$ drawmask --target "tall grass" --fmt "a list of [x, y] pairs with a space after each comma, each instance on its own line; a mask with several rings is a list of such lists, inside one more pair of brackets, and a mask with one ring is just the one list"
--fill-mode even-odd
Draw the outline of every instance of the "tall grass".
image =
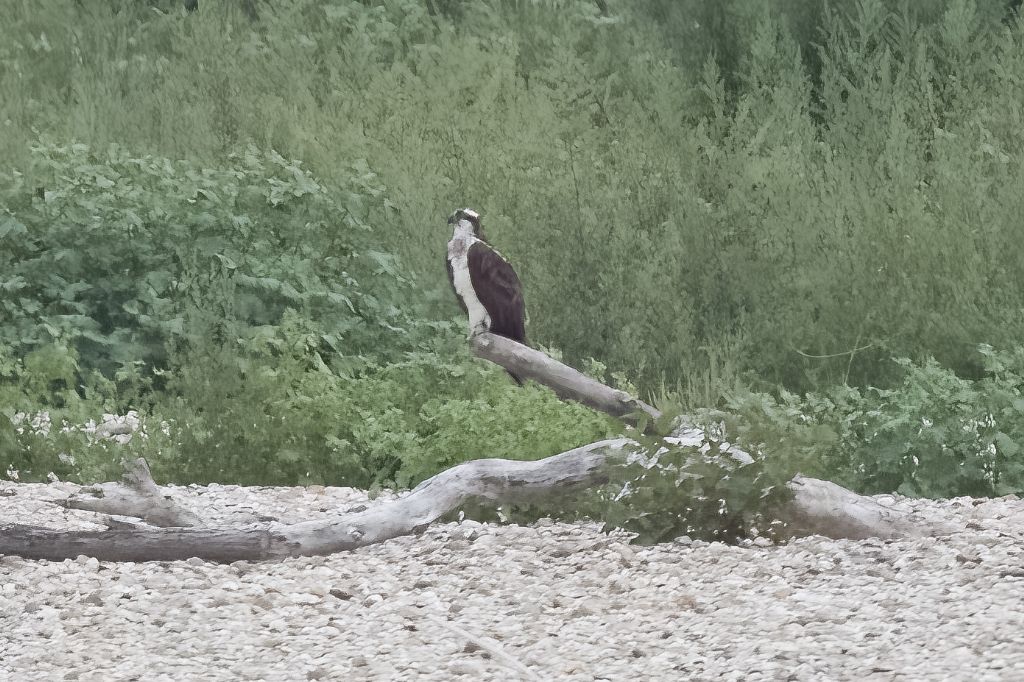
[[439, 257], [445, 238], [443, 216], [455, 204], [481, 208], [493, 237], [524, 273], [534, 338], [559, 346], [575, 361], [592, 355], [650, 385], [702, 372], [711, 361], [705, 347], [771, 382], [802, 390], [835, 382], [885, 383], [896, 379], [880, 360], [894, 354], [933, 355], [962, 372], [977, 372], [970, 352], [976, 342], [1009, 343], [1021, 333], [1019, 219], [1022, 207], [1022, 54], [1019, 28], [1001, 23], [1002, 8], [960, 0], [902, 3], [865, 0], [838, 13], [810, 0], [793, 6], [653, 2], [610, 4], [607, 16], [587, 2], [385, 3], [270, 3], [254, 23], [236, 3], [205, 3], [195, 15], [169, 2], [154, 8], [119, 2], [78, 4], [12, 2], [0, 52], [0, 152], [16, 166], [37, 134], [102, 146], [114, 142], [176, 158], [214, 160], [247, 143], [273, 148], [330, 179], [353, 158], [367, 158], [389, 188], [398, 215], [382, 229], [399, 254], [437, 290], [444, 286]]

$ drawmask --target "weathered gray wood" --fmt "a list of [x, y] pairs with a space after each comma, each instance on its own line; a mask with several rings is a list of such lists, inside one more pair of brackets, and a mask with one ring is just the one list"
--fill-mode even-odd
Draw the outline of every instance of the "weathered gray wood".
[[84, 555], [107, 561], [166, 561], [198, 557], [215, 562], [228, 563], [239, 560], [254, 560], [278, 558], [290, 555], [287, 539], [267, 529], [228, 529], [158, 528], [120, 529], [100, 531], [65, 531], [18, 524], [0, 527], [0, 555], [13, 555], [31, 559], [58, 561]]
[[85, 510], [115, 516], [126, 516], [138, 518], [148, 524], [160, 527], [190, 527], [200, 525], [202, 521], [189, 511], [183, 509], [162, 493], [153, 480], [147, 463], [141, 457], [125, 464], [124, 484], [106, 483], [82, 488], [79, 493], [64, 500], [57, 500], [52, 502], [67, 508]]
[[472, 336], [471, 345], [474, 354], [496, 364], [521, 377], [532, 379], [550, 388], [562, 399], [570, 399], [622, 419], [631, 413], [642, 411], [652, 418], [660, 417], [660, 412], [655, 408], [621, 390], [617, 390], [603, 384], [552, 358], [541, 352], [507, 338], [485, 332]]
[[[0, 553], [28, 558], [58, 560], [84, 555], [112, 561], [140, 561], [171, 560], [195, 557], [217, 562], [278, 559], [291, 556], [323, 555], [355, 549], [419, 531], [437, 519], [473, 499], [499, 503], [528, 501], [532, 496], [545, 497], [607, 481], [607, 468], [641, 449], [633, 440], [620, 438], [601, 441], [533, 462], [492, 459], [475, 460], [454, 467], [428, 479], [405, 496], [326, 521], [311, 521], [290, 525], [274, 524], [266, 528], [217, 529], [213, 528], [108, 530], [104, 531], [57, 531], [22, 525], [0, 526]], [[949, 534], [957, 529], [942, 523], [929, 523], [828, 482], [798, 476], [789, 484], [795, 498], [780, 511], [780, 519], [789, 525], [791, 535], [820, 534], [835, 538], [906, 537]]]
[[274, 524], [266, 528], [232, 529], [200, 528], [176, 529], [124, 529], [101, 531], [58, 531], [19, 524], [0, 526], [0, 553], [56, 561], [83, 555], [111, 561], [159, 561], [196, 557], [218, 562], [277, 559], [292, 556], [322, 555], [355, 549], [418, 531], [473, 498], [496, 502], [529, 500], [532, 495], [547, 495], [607, 480], [600, 472], [610, 459], [625, 455], [632, 440], [622, 438], [597, 442], [534, 462], [482, 458], [456, 466], [426, 480], [405, 496], [330, 520], [304, 522], [290, 525]]
[[799, 475], [787, 484], [795, 496], [781, 511], [781, 520], [787, 522], [791, 536], [821, 535], [837, 539], [864, 539], [874, 537], [886, 539], [947, 535], [956, 532], [957, 528], [941, 522], [929, 522], [912, 514], [891, 508], [868, 497], [861, 496], [832, 482], [809, 478]]

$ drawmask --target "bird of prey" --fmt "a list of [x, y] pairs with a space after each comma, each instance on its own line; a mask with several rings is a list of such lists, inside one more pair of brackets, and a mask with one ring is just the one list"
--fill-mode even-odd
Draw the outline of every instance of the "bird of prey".
[[[461, 308], [469, 317], [469, 338], [486, 331], [520, 342], [526, 344], [525, 324], [526, 316], [521, 282], [509, 262], [487, 242], [482, 232], [480, 214], [470, 208], [456, 210], [449, 218], [448, 223], [453, 228], [453, 235], [448, 244], [446, 263], [450, 281]], [[509, 371], [513, 379], [521, 385], [522, 379]]]

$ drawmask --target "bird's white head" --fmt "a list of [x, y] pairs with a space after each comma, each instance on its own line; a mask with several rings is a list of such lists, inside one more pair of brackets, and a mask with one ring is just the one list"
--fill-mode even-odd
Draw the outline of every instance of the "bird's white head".
[[452, 226], [456, 234], [472, 235], [483, 240], [481, 229], [481, 218], [479, 213], [469, 208], [459, 209], [452, 213], [448, 220], [448, 224]]

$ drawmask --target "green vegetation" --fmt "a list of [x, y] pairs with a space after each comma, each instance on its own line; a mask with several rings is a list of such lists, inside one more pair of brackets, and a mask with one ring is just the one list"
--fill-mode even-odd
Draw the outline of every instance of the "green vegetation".
[[[488, 455], [515, 458], [545, 456], [606, 435], [614, 425], [577, 405], [564, 405], [537, 387], [517, 391], [499, 371], [469, 361], [462, 330], [453, 322], [429, 320], [427, 303], [393, 254], [379, 250], [375, 225], [386, 225], [393, 208], [364, 161], [352, 162], [347, 182], [327, 186], [296, 163], [251, 148], [216, 170], [153, 157], [136, 158], [114, 145], [98, 155], [85, 146], [35, 145], [29, 171], [12, 174], [5, 223], [3, 326], [0, 396], [9, 413], [47, 409], [74, 423], [139, 407], [165, 428], [148, 428], [146, 442], [132, 443], [162, 475], [176, 480], [301, 483], [408, 484], [479, 453], [480, 443], [490, 443]], [[112, 475], [120, 453], [77, 432], [44, 436], [25, 428], [6, 437], [14, 460], [5, 463], [32, 478], [52, 471], [59, 476]], [[59, 458], [84, 447], [89, 457]]]
[[0, 413], [50, 412], [56, 426], [139, 409], [148, 435], [122, 447], [54, 426], [46, 436], [0, 418], [0, 463], [28, 479], [110, 477], [124, 452], [144, 453], [164, 480], [256, 483], [411, 484], [458, 461], [483, 456], [540, 457], [617, 432], [619, 426], [533, 386], [519, 391], [498, 371], [470, 358], [441, 264], [448, 211], [466, 204], [482, 210], [491, 238], [515, 263], [526, 286], [531, 338], [574, 364], [674, 403], [774, 461], [764, 479], [774, 481], [798, 469], [865, 491], [987, 495], [1024, 490], [1024, 349], [1024, 244], [1019, 235], [1024, 206], [1024, 38], [1002, 2], [865, 0], [832, 8], [824, 2], [464, 0], [205, 2], [191, 15], [173, 0], [6, 3], [0, 35]]

